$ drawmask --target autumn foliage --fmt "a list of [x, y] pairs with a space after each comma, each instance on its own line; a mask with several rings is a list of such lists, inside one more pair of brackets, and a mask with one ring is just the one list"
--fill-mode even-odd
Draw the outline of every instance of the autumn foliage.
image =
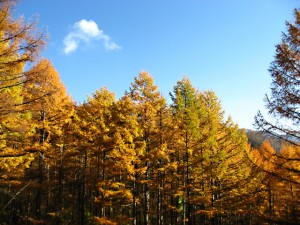
[[0, 15], [0, 224], [119, 224], [187, 225], [202, 224], [299, 224], [300, 216], [299, 147], [285, 143], [278, 154], [268, 141], [255, 149], [250, 147], [244, 130], [239, 129], [230, 117], [226, 117], [220, 101], [213, 91], [199, 91], [194, 87], [189, 79], [185, 77], [174, 85], [169, 104], [159, 91], [152, 76], [144, 71], [136, 76], [129, 88], [121, 98], [116, 99], [115, 94], [104, 87], [95, 91], [83, 104], [75, 104], [69, 95], [56, 70], [49, 60], [38, 58], [38, 54], [44, 43], [43, 35], [35, 33], [34, 24], [28, 24], [21, 20], [14, 20], [10, 14], [13, 3], [9, 1], [0, 1], [1, 10]]

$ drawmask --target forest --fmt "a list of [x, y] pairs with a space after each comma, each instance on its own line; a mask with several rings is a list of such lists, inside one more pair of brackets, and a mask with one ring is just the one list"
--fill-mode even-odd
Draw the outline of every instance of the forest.
[[12, 16], [13, 1], [0, 1], [0, 224], [47, 224], [168, 225], [193, 225], [270, 224], [295, 225], [300, 223], [300, 146], [299, 142], [300, 100], [299, 88], [300, 80], [300, 11], [295, 10], [295, 21], [287, 24], [287, 31], [276, 48], [276, 55], [270, 67], [270, 74], [272, 78], [271, 93], [265, 100], [269, 113], [276, 119], [276, 123], [270, 123], [259, 111], [254, 119], [257, 131], [251, 133], [251, 140], [255, 143], [255, 134], [267, 133], [281, 142], [276, 147], [267, 139], [257, 144], [250, 144], [245, 130], [238, 127], [230, 117], [226, 118], [220, 101], [213, 91], [198, 91], [187, 77], [178, 81], [170, 92], [171, 103], [167, 104], [166, 98], [160, 93], [152, 75], [144, 71], [136, 76], [122, 97], [117, 99], [114, 93], [104, 87], [95, 91], [84, 103], [77, 104], [72, 100], [50, 60], [39, 56], [46, 44], [46, 35], [38, 30], [34, 22], [28, 22]]

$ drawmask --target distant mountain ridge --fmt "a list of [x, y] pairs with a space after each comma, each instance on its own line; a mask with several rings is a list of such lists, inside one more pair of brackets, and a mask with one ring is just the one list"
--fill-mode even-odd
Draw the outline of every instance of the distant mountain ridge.
[[247, 134], [249, 144], [254, 148], [259, 148], [262, 144], [265, 141], [269, 141], [271, 145], [276, 151], [277, 152], [279, 152], [282, 147], [282, 145], [284, 142], [285, 141], [281, 139], [268, 133], [264, 132], [247, 129], [246, 132], [246, 136]]

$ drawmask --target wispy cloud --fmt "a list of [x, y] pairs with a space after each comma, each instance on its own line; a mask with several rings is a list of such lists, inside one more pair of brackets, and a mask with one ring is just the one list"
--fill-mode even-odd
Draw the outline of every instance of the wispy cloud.
[[74, 24], [72, 27], [71, 31], [66, 35], [63, 41], [64, 45], [64, 52], [65, 54], [69, 54], [73, 52], [78, 48], [80, 44], [87, 44], [92, 41], [98, 41], [102, 42], [103, 45], [106, 50], [114, 50], [119, 49], [122, 47], [117, 44], [111, 40], [111, 38], [100, 29], [95, 21], [82, 19]]

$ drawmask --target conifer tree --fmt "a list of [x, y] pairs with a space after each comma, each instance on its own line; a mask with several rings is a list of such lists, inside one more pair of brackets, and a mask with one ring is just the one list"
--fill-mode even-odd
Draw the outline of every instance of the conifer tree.
[[199, 134], [199, 126], [200, 122], [199, 120], [202, 113], [200, 103], [197, 98], [198, 93], [192, 86], [190, 81], [186, 77], [180, 81], [178, 81], [174, 88], [174, 94], [170, 94], [173, 101], [172, 108], [174, 120], [174, 124], [176, 124], [177, 131], [176, 150], [177, 164], [178, 162], [177, 175], [180, 179], [177, 185], [178, 187], [177, 200], [175, 200], [180, 208], [182, 208], [182, 215], [180, 219], [183, 221], [183, 224], [191, 224], [191, 205], [190, 198], [191, 190], [190, 186], [191, 178], [190, 166], [191, 162], [191, 155], [194, 149], [196, 139]]
[[151, 170], [151, 166], [153, 169], [153, 164], [157, 164], [159, 162], [151, 162], [154, 158], [155, 148], [160, 145], [156, 138], [158, 131], [157, 132], [158, 127], [159, 113], [165, 106], [165, 100], [158, 91], [158, 87], [154, 85], [154, 81], [152, 77], [146, 72], [142, 72], [135, 79], [131, 86], [130, 90], [126, 95], [131, 98], [135, 106], [138, 117], [138, 121], [143, 134], [143, 140], [145, 143], [145, 150], [141, 155], [141, 159], [145, 161], [145, 173], [143, 176], [144, 189], [142, 198], [143, 200], [143, 224], [151, 224], [150, 217], [150, 192], [150, 188]]
[[24, 99], [27, 103], [26, 106], [32, 116], [32, 127], [35, 132], [32, 137], [33, 141], [32, 145], [28, 147], [28, 151], [36, 154], [36, 165], [32, 162], [32, 169], [36, 168], [38, 172], [36, 179], [38, 180], [39, 187], [37, 188], [36, 203], [36, 215], [40, 216], [42, 212], [42, 193], [49, 184], [45, 184], [45, 180], [50, 181], [50, 177], [51, 171], [57, 162], [56, 157], [61, 150], [64, 144], [63, 137], [63, 129], [65, 124], [69, 122], [73, 112], [73, 104], [69, 96], [67, 95], [66, 90], [60, 79], [58, 72], [54, 68], [50, 61], [46, 59], [42, 59], [27, 73], [28, 81], [24, 85]]
[[[23, 110], [22, 106], [23, 102], [22, 91], [22, 84], [27, 80], [24, 75], [24, 66], [30, 62], [35, 60], [40, 50], [44, 44], [43, 35], [35, 33], [35, 23], [27, 23], [21, 18], [16, 20], [12, 15], [12, 11], [14, 4], [14, 0], [0, 1], [0, 151], [1, 169], [17, 167], [23, 163], [28, 165], [30, 158], [20, 147], [22, 141], [22, 137], [25, 135], [29, 128], [27, 121], [31, 116]], [[17, 169], [15, 172], [18, 173]]]
[[31, 114], [23, 108], [24, 103], [23, 90], [23, 86], [27, 81], [25, 74], [25, 66], [36, 60], [40, 51], [44, 44], [44, 35], [36, 32], [36, 26], [35, 22], [27, 22], [20, 18], [14, 18], [12, 11], [15, 3], [13, 0], [0, 1], [0, 172], [0, 181], [5, 190], [8, 186], [10, 191], [4, 191], [1, 195], [1, 202], [7, 202], [1, 209], [0, 214], [0, 218], [11, 217], [10, 211], [15, 215], [19, 213], [23, 206], [21, 204], [12, 208], [12, 201], [17, 195], [11, 195], [15, 190], [19, 190], [19, 194], [31, 184], [27, 181], [22, 182], [22, 177], [24, 174], [24, 170], [30, 166], [30, 163], [33, 159], [33, 154], [29, 153], [23, 148], [24, 140], [31, 132], [31, 126], [30, 122]]
[[[255, 117], [255, 124], [258, 129], [264, 133], [268, 133], [277, 138], [299, 147], [300, 136], [299, 129], [300, 113], [299, 109], [300, 99], [299, 89], [300, 81], [300, 66], [299, 62], [300, 56], [299, 48], [300, 44], [300, 11], [296, 9], [294, 12], [294, 21], [290, 22], [286, 22], [287, 31], [283, 33], [281, 43], [277, 44], [274, 60], [271, 64], [269, 71], [272, 79], [270, 95], [266, 95], [265, 99], [266, 107], [271, 118], [272, 119], [268, 119], [259, 111]], [[299, 165], [300, 159], [296, 154], [294, 158], [290, 159], [286, 158], [282, 155], [275, 152], [271, 158], [274, 165], [277, 161], [277, 171], [269, 170], [264, 168], [264, 172], [269, 172], [271, 176], [274, 176], [283, 180], [291, 182], [296, 182], [299, 186], [299, 180], [293, 179], [293, 176], [286, 176], [283, 174], [300, 174], [300, 169], [298, 166], [291, 168], [286, 164]], [[277, 172], [283, 170], [286, 172]]]
[[137, 141], [140, 135], [140, 130], [138, 127], [137, 119], [131, 99], [124, 97], [116, 102], [115, 95], [107, 90], [106, 88], [102, 88], [94, 93], [92, 97], [89, 97], [87, 102], [79, 106], [77, 110], [77, 116], [74, 134], [81, 140], [76, 142], [74, 147], [77, 151], [78, 157], [82, 157], [84, 163], [78, 167], [84, 173], [80, 175], [82, 181], [80, 186], [86, 190], [82, 193], [85, 204], [78, 202], [82, 207], [81, 211], [88, 207], [82, 206], [92, 204], [94, 220], [99, 224], [118, 223], [121, 221], [129, 221], [131, 216], [132, 208], [134, 208], [135, 202], [132, 192], [133, 186], [132, 182], [136, 172], [133, 164], [136, 160], [136, 153], [142, 151], [139, 149], [145, 146]]
[[277, 121], [277, 123], [266, 120], [260, 111], [255, 118], [255, 124], [259, 130], [270, 133], [275, 136], [297, 145], [300, 139], [299, 129], [298, 125], [300, 117], [299, 116], [299, 86], [300, 82], [299, 77], [300, 71], [299, 58], [300, 54], [299, 49], [300, 43], [299, 39], [300, 31], [300, 14], [299, 10], [294, 10], [295, 20], [292, 22], [286, 22], [287, 32], [283, 34], [281, 43], [276, 46], [276, 52], [274, 61], [271, 64], [269, 71], [272, 78], [271, 88], [271, 92], [270, 96], [266, 95], [265, 100], [266, 106], [270, 115]]

